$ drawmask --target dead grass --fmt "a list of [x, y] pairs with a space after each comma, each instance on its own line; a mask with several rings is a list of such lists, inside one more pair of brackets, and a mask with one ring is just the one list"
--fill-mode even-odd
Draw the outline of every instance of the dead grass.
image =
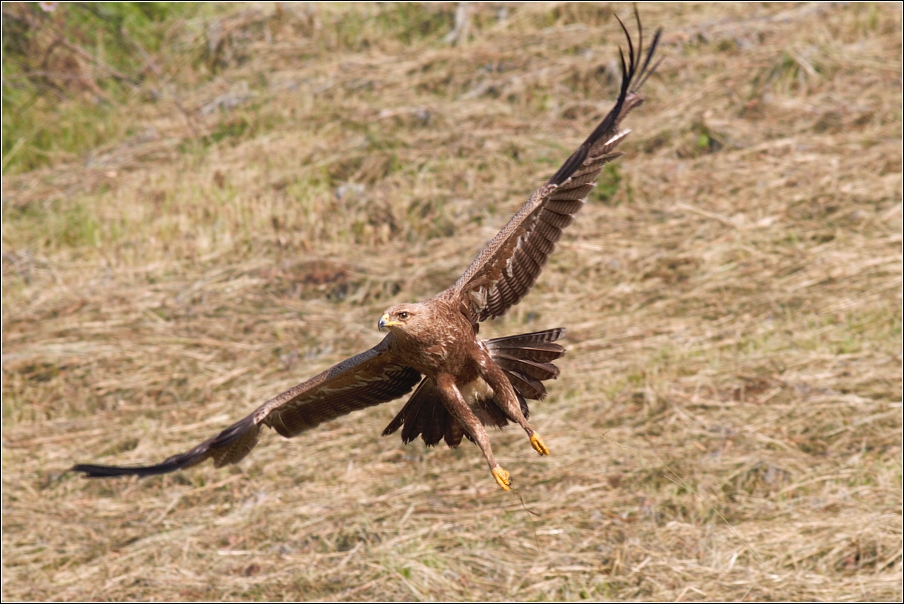
[[289, 442], [272, 437], [236, 468], [205, 467], [145, 480], [86, 481], [61, 472], [74, 462], [139, 463], [182, 451], [281, 390], [378, 341], [374, 319], [393, 301], [421, 299], [450, 284], [539, 181], [548, 176], [608, 108], [616, 88], [613, 59], [620, 36], [609, 9], [586, 5], [474, 6], [469, 39], [444, 43], [456, 7], [319, 6], [306, 13], [239, 12], [219, 22], [228, 34], [211, 80], [174, 89], [189, 118], [171, 100], [134, 100], [134, 136], [80, 160], [3, 179], [3, 599], [372, 599], [901, 600], [901, 447], [901, 12], [890, 5], [642, 6], [644, 23], [666, 27], [662, 67], [647, 88], [648, 102], [631, 117], [626, 154], [568, 233], [528, 300], [485, 331], [495, 336], [562, 325], [569, 328], [562, 376], [532, 414], [554, 454], [539, 460], [515, 430], [493, 434], [495, 453], [514, 476], [517, 496], [498, 490], [474, 447], [429, 450], [378, 436], [401, 402], [355, 414]]

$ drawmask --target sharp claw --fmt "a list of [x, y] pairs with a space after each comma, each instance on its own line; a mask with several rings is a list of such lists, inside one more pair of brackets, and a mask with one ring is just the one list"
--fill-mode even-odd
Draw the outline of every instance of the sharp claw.
[[492, 474], [497, 483], [502, 489], [506, 491], [510, 491], [511, 479], [510, 474], [500, 466], [496, 465], [492, 470]]
[[530, 441], [533, 448], [541, 455], [550, 455], [550, 451], [543, 441], [539, 434], [535, 433], [530, 436]]

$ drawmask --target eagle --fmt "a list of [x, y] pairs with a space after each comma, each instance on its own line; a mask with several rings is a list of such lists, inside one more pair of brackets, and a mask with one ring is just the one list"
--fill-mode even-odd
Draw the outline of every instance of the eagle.
[[485, 340], [478, 338], [480, 322], [501, 316], [529, 292], [565, 229], [585, 203], [603, 167], [622, 154], [614, 150], [630, 131], [619, 128], [623, 118], [644, 101], [638, 91], [660, 63], [650, 65], [662, 31], [658, 29], [644, 58], [642, 27], [635, 8], [638, 36], [636, 49], [625, 25], [618, 20], [627, 39], [628, 54], [620, 48], [621, 85], [614, 107], [552, 177], [537, 189], [452, 286], [426, 301], [393, 305], [378, 320], [378, 330], [389, 332], [379, 344], [272, 398], [241, 420], [188, 451], [173, 456], [156, 465], [135, 467], [77, 464], [70, 469], [90, 477], [147, 476], [181, 470], [213, 458], [215, 467], [237, 463], [254, 448], [265, 425], [288, 439], [351, 412], [397, 399], [417, 388], [382, 434], [388, 435], [400, 430], [404, 444], [421, 437], [428, 447], [443, 441], [455, 449], [465, 436], [480, 448], [496, 484], [507, 492], [511, 487], [511, 475], [496, 462], [485, 426], [503, 427], [510, 422], [520, 425], [537, 454], [549, 456], [550, 450], [530, 423], [527, 400], [541, 400], [548, 394], [543, 382], [558, 377], [559, 369], [552, 363], [566, 352], [556, 341], [566, 332], [561, 328]]

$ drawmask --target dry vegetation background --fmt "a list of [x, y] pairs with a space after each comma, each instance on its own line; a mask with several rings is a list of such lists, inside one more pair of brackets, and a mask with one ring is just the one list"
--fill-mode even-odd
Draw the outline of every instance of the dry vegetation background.
[[[513, 476], [517, 494], [501, 492], [475, 446], [429, 449], [378, 435], [403, 401], [357, 413], [287, 442], [272, 434], [240, 466], [217, 470], [208, 465], [161, 478], [88, 481], [64, 472], [73, 462], [148, 463], [192, 447], [271, 396], [380, 340], [374, 322], [390, 303], [422, 299], [449, 285], [536, 186], [553, 172], [609, 108], [617, 90], [616, 46], [624, 41], [611, 11], [630, 16], [630, 6], [472, 4], [456, 29], [456, 5], [236, 5], [170, 24], [163, 51], [148, 53], [147, 76], [97, 124], [106, 142], [83, 153], [46, 149], [39, 167], [3, 168], [3, 599], [435, 599], [900, 600], [902, 596], [901, 10], [893, 5], [642, 5], [644, 24], [665, 27], [661, 67], [646, 87], [648, 102], [625, 123], [634, 131], [527, 299], [481, 334], [502, 335], [566, 325], [568, 354], [548, 399], [533, 406], [533, 419], [554, 455], [539, 459], [517, 429], [493, 433], [494, 451]], [[90, 52], [68, 67], [88, 82], [103, 75]]]

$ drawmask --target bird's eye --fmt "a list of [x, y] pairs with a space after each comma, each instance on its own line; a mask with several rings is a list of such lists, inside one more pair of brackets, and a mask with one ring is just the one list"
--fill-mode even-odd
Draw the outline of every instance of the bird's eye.
[[401, 311], [398, 315], [400, 319], [404, 320], [408, 318], [409, 317], [409, 313], [406, 311]]

